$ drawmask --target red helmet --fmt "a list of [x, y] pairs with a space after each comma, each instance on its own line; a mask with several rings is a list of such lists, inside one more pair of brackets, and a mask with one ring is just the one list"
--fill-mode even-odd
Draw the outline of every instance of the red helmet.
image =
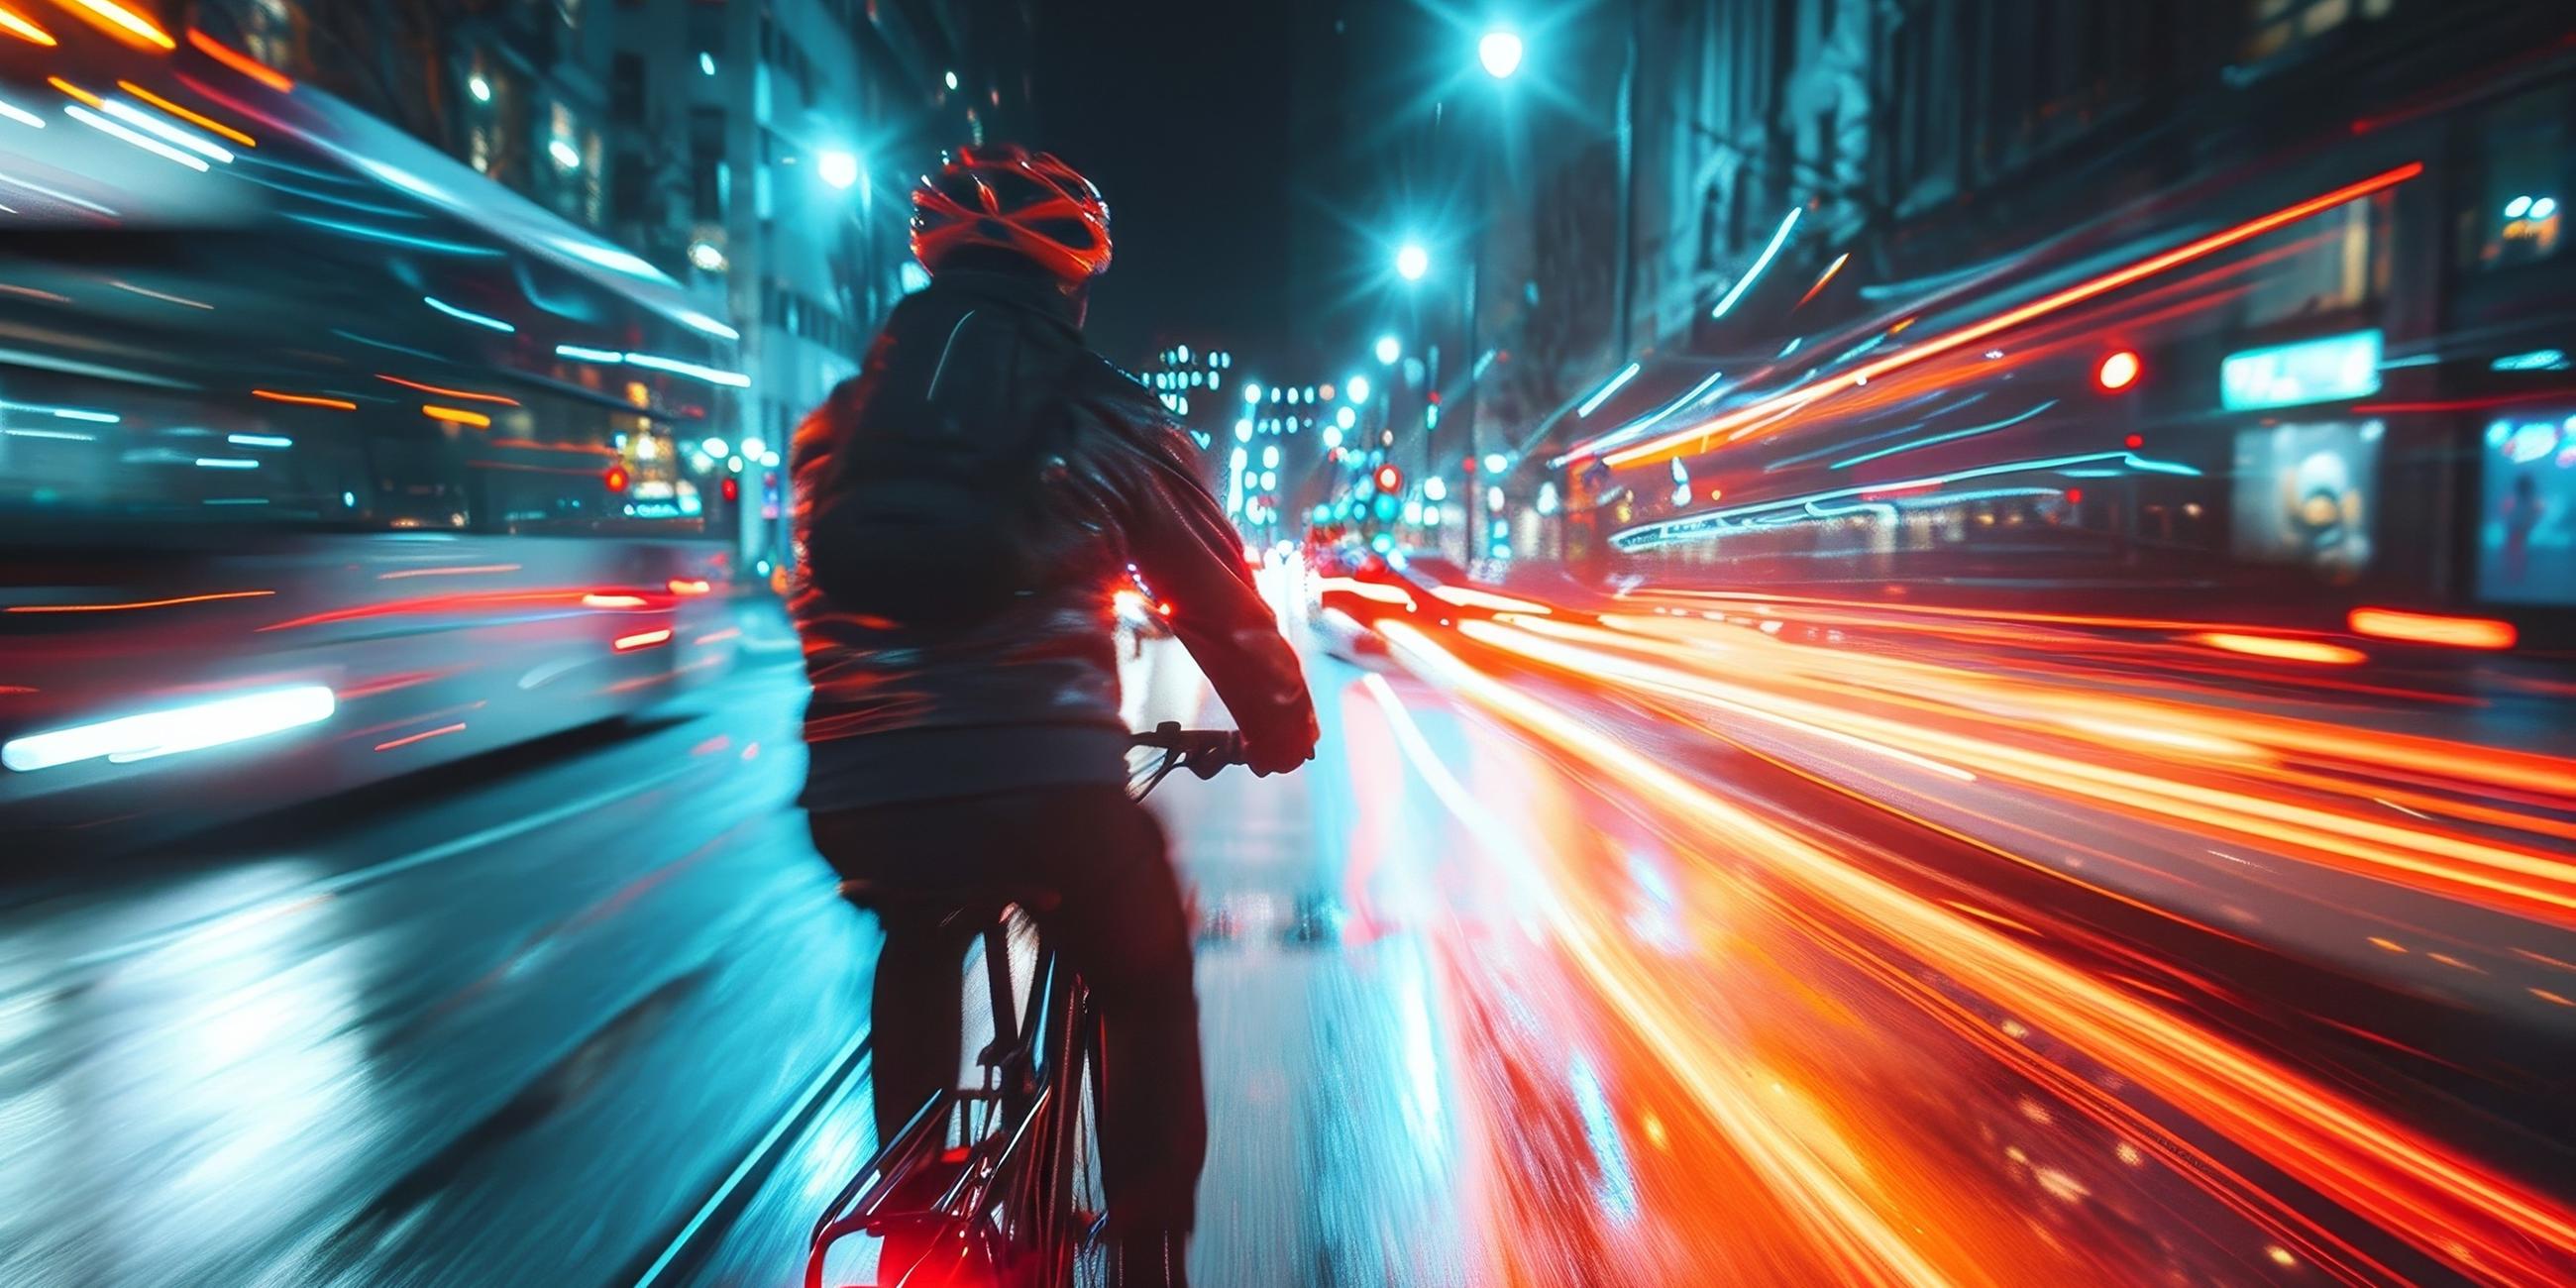
[[939, 170], [924, 177], [913, 193], [912, 248], [920, 263], [935, 271], [960, 247], [987, 246], [1011, 251], [1048, 269], [1071, 288], [1105, 271], [1111, 260], [1108, 209], [1094, 185], [1052, 154], [1034, 153], [1015, 145], [960, 147], [944, 155]]

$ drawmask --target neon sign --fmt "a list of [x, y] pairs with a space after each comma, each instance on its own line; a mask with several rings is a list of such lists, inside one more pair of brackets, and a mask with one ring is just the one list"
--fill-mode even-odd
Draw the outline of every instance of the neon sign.
[[2382, 332], [2372, 329], [2238, 352], [2221, 360], [2221, 405], [2228, 410], [2251, 410], [2284, 407], [2369, 396], [2379, 392]]

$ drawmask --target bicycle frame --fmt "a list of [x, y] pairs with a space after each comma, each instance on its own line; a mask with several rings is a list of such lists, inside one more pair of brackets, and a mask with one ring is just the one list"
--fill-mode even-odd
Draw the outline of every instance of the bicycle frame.
[[[976, 1057], [984, 1076], [981, 1088], [947, 1088], [932, 1096], [839, 1192], [813, 1228], [806, 1277], [807, 1288], [824, 1288], [829, 1254], [837, 1242], [856, 1233], [881, 1237], [910, 1225], [958, 1236], [931, 1252], [946, 1265], [973, 1264], [990, 1276], [1019, 1274], [1036, 1262], [1059, 1260], [1067, 1237], [1078, 1232], [1047, 1229], [1050, 1205], [1032, 1200], [1062, 1177], [1051, 1175], [1063, 1144], [1047, 1131], [1059, 1093], [1054, 1071], [1069, 1067], [1090, 1017], [1080, 986], [1041, 940], [1030, 976], [1030, 1008], [1023, 1008], [1012, 978], [1008, 916], [983, 931], [984, 958], [994, 1020], [994, 1039]], [[903, 1180], [928, 1174], [932, 1163], [956, 1169], [953, 1179], [930, 1201], [894, 1206]], [[945, 1276], [925, 1260], [911, 1267], [879, 1266], [879, 1288], [897, 1288], [928, 1271]], [[1038, 1216], [1018, 1229], [1005, 1228], [1012, 1207]]]
[[[1079, 981], [1041, 936], [1036, 943], [1026, 999], [1016, 996], [1011, 959], [1013, 922], [1009, 913], [981, 932], [995, 1036], [975, 1058], [984, 1075], [980, 1088], [947, 1088], [933, 1095], [836, 1195], [813, 1229], [805, 1278], [806, 1288], [825, 1288], [830, 1253], [843, 1238], [862, 1234], [882, 1239], [901, 1230], [923, 1236], [926, 1249], [909, 1267], [878, 1266], [877, 1288], [953, 1283], [956, 1270], [973, 1267], [976, 1283], [1062, 1285], [1085, 1250], [1096, 1247], [1107, 1217], [1095, 1212], [1087, 1228], [1056, 1227], [1072, 1218], [1086, 1069], [1099, 1069], [1099, 1021]], [[1131, 780], [1131, 791], [1140, 800], [1176, 768], [1189, 767], [1203, 778], [1241, 756], [1240, 738], [1230, 733], [1188, 732], [1169, 722], [1137, 742], [1163, 752], [1159, 762]], [[957, 1171], [929, 1200], [900, 1193], [907, 1182], [950, 1166]]]

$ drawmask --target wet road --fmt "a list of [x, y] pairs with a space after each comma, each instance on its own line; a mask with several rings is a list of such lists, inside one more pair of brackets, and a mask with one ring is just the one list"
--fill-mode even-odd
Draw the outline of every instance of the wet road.
[[[2576, 1172], [2566, 1151], [2576, 966], [2567, 846], [2575, 780], [2537, 691], [2395, 694], [2213, 673], [2207, 655], [2018, 623], [2004, 639], [1822, 605], [1705, 606], [1673, 600], [1603, 617], [1535, 613], [1391, 626], [1392, 660], [1309, 659], [1327, 736], [1317, 763], [1289, 780], [1174, 781], [1158, 799], [1201, 903], [1200, 985], [1215, 1127], [1195, 1275], [1211, 1285], [2322, 1283], [2576, 1281]], [[864, 1150], [866, 923], [838, 906], [794, 816], [793, 672], [771, 666], [694, 695], [655, 720], [404, 783], [301, 817], [24, 890], [0, 916], [0, 1283], [793, 1283], [811, 1213]], [[1207, 721], [1205, 693], [1187, 667], [1156, 650], [1133, 673], [1135, 715]]]

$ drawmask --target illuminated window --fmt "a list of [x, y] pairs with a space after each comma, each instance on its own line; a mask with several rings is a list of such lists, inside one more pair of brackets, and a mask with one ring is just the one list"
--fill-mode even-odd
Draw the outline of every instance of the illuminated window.
[[2354, 18], [2373, 19], [2384, 17], [2393, 9], [2395, 0], [2250, 0], [2250, 22], [2244, 51], [2247, 62], [2270, 58], [2339, 28]]
[[2503, 104], [2486, 116], [2477, 135], [2482, 173], [2471, 189], [2478, 205], [2461, 213], [2464, 266], [2491, 271], [2553, 257], [2562, 244], [2572, 171], [2568, 162], [2567, 91], [2562, 87], [2534, 92]]
[[273, 67], [297, 67], [302, 65], [296, 55], [296, 29], [301, 15], [292, 0], [254, 0], [242, 9], [240, 38], [243, 48], [255, 60]]
[[2245, 304], [2245, 323], [2254, 326], [2315, 314], [2328, 314], [2357, 308], [2384, 293], [2391, 265], [2388, 230], [2393, 197], [2385, 193], [2348, 202], [2284, 229], [2264, 244], [2281, 247], [2287, 254], [2258, 264]]

